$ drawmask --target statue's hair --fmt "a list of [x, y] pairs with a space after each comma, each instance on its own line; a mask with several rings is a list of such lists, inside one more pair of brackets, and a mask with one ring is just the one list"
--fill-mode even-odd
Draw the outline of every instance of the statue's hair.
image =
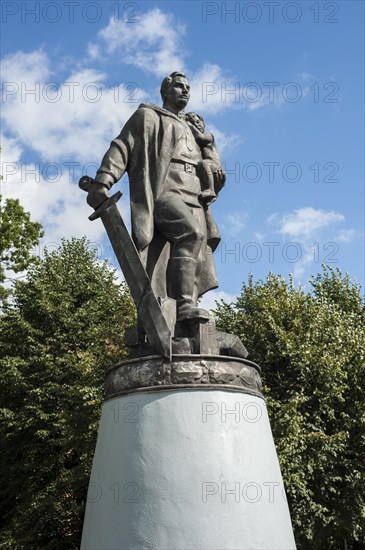
[[186, 76], [183, 72], [175, 71], [170, 74], [170, 75], [165, 77], [161, 83], [160, 92], [163, 101], [164, 101], [166, 94], [167, 90], [169, 87], [172, 81], [177, 77], [182, 77], [186, 78]]

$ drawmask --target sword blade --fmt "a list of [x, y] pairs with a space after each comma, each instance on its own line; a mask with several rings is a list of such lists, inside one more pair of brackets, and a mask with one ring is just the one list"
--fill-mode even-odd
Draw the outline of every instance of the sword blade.
[[[124, 276], [130, 290], [143, 326], [151, 345], [155, 348], [157, 352], [171, 361], [172, 352], [171, 345], [171, 332], [152, 288], [150, 280], [144, 268], [137, 250], [116, 205], [122, 194], [119, 190], [99, 205], [88, 218], [92, 221], [100, 217], [106, 230]], [[95, 181], [88, 176], [82, 176], [79, 181], [79, 187], [89, 193]]]
[[130, 236], [126, 226], [115, 203], [113, 203], [101, 213], [100, 217], [103, 223], [129, 288], [149, 341], [158, 353], [171, 360], [171, 333], [154, 292], [153, 292], [150, 280], [144, 268], [137, 250]]

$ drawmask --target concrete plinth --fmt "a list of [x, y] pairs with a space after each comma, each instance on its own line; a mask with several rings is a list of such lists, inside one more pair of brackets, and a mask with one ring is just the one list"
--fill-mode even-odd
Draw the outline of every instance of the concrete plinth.
[[[150, 386], [142, 391], [121, 390], [122, 395], [107, 399], [103, 407], [88, 495], [81, 550], [124, 550], [135, 549], [172, 550], [249, 550], [294, 550], [295, 544], [279, 466], [264, 400], [256, 390], [227, 384], [213, 386], [208, 375], [204, 382], [178, 385]], [[110, 377], [122, 379], [117, 369], [127, 368], [129, 364], [118, 366], [109, 375], [109, 396], [111, 386], [116, 394], [116, 384], [111, 384]], [[249, 361], [239, 360], [241, 367], [254, 368]], [[201, 368], [209, 368], [209, 358], [203, 358]]]

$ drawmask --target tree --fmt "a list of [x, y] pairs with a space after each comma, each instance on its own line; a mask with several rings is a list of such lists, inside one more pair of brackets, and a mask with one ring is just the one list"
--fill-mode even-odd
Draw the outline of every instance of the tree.
[[99, 262], [85, 239], [65, 241], [57, 251], [46, 254], [44, 260], [30, 267], [26, 280], [16, 282], [13, 303], [6, 305], [4, 314], [0, 319], [3, 336], [0, 352], [0, 388], [2, 445], [1, 470], [3, 478], [0, 508], [4, 528], [0, 537], [0, 547], [7, 549], [79, 549], [84, 506], [96, 438], [97, 425], [100, 415], [104, 370], [125, 356], [126, 351], [123, 342], [124, 328], [134, 323], [134, 306], [126, 286], [115, 282], [115, 273], [105, 264]]
[[294, 286], [291, 279], [288, 284], [282, 277], [270, 274], [265, 282], [249, 280], [236, 302], [231, 306], [222, 301], [217, 304], [216, 316], [218, 328], [239, 335], [250, 353], [249, 358], [261, 365], [263, 372], [264, 392], [267, 400], [271, 423], [287, 491], [298, 549], [333, 550], [360, 548], [365, 541], [365, 466], [364, 455], [365, 433], [365, 351], [364, 304], [357, 284], [352, 285], [348, 276], [342, 277], [339, 271], [325, 269], [324, 273], [312, 278], [310, 294]]
[[[1, 234], [0, 245], [0, 285], [4, 283], [6, 279], [6, 271], [10, 270], [16, 273], [23, 271], [35, 260], [35, 256], [31, 254], [32, 248], [36, 246], [43, 235], [42, 227], [40, 223], [31, 221], [29, 212], [25, 212], [18, 199], [6, 199], [4, 206], [1, 194], [0, 196], [0, 230]], [[2, 285], [0, 288], [0, 299], [4, 299], [10, 293]]]

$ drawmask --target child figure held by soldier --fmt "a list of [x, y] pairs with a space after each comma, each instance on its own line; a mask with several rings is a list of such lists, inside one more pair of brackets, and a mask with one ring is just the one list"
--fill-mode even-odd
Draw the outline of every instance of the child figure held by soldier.
[[205, 133], [205, 123], [203, 118], [195, 112], [190, 112], [185, 115], [186, 122], [188, 123], [196, 142], [200, 148], [202, 153], [202, 160], [198, 166], [198, 173], [202, 186], [202, 191], [199, 197], [200, 201], [204, 207], [207, 207], [215, 201], [221, 188], [217, 189], [215, 185], [215, 179], [214, 174], [217, 170], [221, 170], [221, 161], [216, 146], [214, 136], [210, 133]]

